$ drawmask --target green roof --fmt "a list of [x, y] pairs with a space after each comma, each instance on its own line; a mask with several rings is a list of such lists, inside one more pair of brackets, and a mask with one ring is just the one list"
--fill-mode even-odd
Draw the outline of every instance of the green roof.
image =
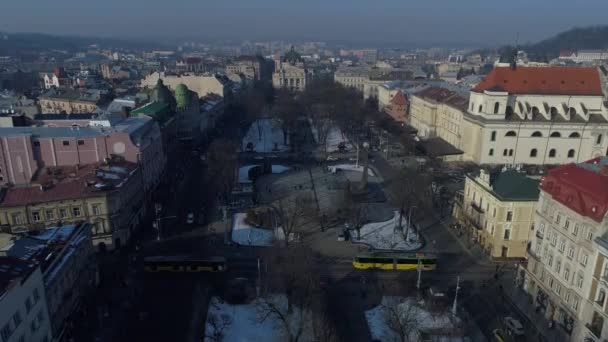
[[171, 112], [170, 105], [166, 103], [156, 102], [150, 102], [143, 106], [138, 108], [131, 111], [131, 115], [134, 116], [143, 115], [147, 115], [151, 117], [157, 121], [162, 124], [171, 117], [170, 112]]
[[539, 197], [539, 181], [528, 177], [515, 170], [508, 170], [499, 174], [492, 184], [492, 187], [494, 194], [502, 200], [521, 201], [536, 201]]

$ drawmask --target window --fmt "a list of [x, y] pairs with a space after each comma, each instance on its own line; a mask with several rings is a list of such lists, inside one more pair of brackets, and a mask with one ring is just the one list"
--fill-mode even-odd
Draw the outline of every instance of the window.
[[547, 265], [550, 267], [554, 266], [553, 265], [553, 255], [548, 255], [547, 260]]
[[555, 290], [558, 296], [561, 295], [561, 289], [562, 289], [560, 285], [558, 284], [556, 284], [556, 286]]
[[12, 317], [15, 328], [17, 328], [20, 324], [22, 321], [22, 319], [19, 311], [16, 311], [13, 315], [13, 317]]
[[549, 156], [550, 158], [554, 158], [556, 155], [556, 150], [554, 149], [550, 149], [549, 152]]
[[587, 231], [586, 239], [590, 241], [593, 239], [593, 232], [590, 230]]
[[542, 133], [540, 131], [536, 131], [532, 133], [531, 137], [542, 137]]
[[552, 290], [554, 286], [554, 282], [553, 278], [550, 277], [548, 280], [548, 281], [549, 286]]
[[509, 154], [509, 156], [513, 156], [513, 154], [514, 150], [512, 149], [510, 149], [509, 152], [508, 156]]
[[513, 213], [512, 211], [508, 211], [506, 214], [506, 221], [508, 222], [512, 222], [513, 218]]
[[558, 260], [556, 262], [555, 272], [559, 274], [561, 271], [561, 262], [562, 261]]
[[582, 275], [579, 275], [577, 281], [577, 286], [580, 288], [584, 287], [583, 286], [584, 279]]
[[37, 331], [38, 327], [37, 321], [36, 320], [32, 320], [30, 326], [31, 331], [32, 333]]
[[570, 247], [569, 247], [567, 256], [568, 256], [569, 259], [573, 259], [574, 257], [574, 248]]
[[40, 323], [44, 322], [45, 318], [44, 316], [44, 312], [41, 310], [40, 310], [37, 315], [38, 324], [39, 323]]
[[516, 135], [517, 135], [515, 131], [508, 131], [505, 135], [505, 137], [516, 137]]
[[559, 214], [556, 214], [555, 223], [558, 224], [560, 223], [561, 217]]
[[565, 300], [568, 304], [570, 301], [571, 297], [570, 292], [567, 292], [565, 296]]
[[508, 149], [504, 149], [503, 152], [503, 156], [507, 156], [508, 152]]
[[579, 228], [578, 224], [575, 224], [572, 231], [572, 235], [577, 236], [579, 229]]
[[85, 143], [85, 141], [81, 139], [80, 138], [77, 142], [78, 145], [84, 145]]
[[38, 141], [34, 141], [33, 144], [34, 147], [39, 147], [40, 146], [40, 142]]
[[45, 216], [47, 220], [54, 220], [54, 211], [50, 209], [45, 211]]
[[561, 137], [561, 133], [556, 131], [557, 132], [552, 132], [550, 135], [550, 137], [554, 138], [558, 138]]
[[579, 305], [579, 299], [577, 298], [575, 298], [573, 302], [572, 306], [574, 310], [577, 310]]
[[565, 266], [564, 273], [564, 279], [567, 281], [569, 281], [570, 273], [569, 269], [566, 267]]
[[66, 140], [63, 140], [62, 142], [63, 146], [69, 146], [70, 144], [70, 142]]
[[92, 205], [92, 211], [94, 215], [100, 215], [101, 213], [101, 211], [99, 205], [95, 204], [96, 205]]
[[36, 211], [37, 212], [32, 212], [32, 218], [34, 222], [40, 222], [41, 220], [40, 212]]
[[602, 134], [599, 134], [596, 138], [596, 144], [598, 144], [598, 145], [602, 143], [602, 138], [603, 138]]
[[494, 106], [494, 114], [498, 114], [500, 106], [500, 105], [497, 101]]
[[566, 246], [565, 240], [561, 240], [561, 238], [559, 244], [558, 250], [559, 248], [559, 252], [564, 253], [565, 249], [565, 244]]
[[21, 213], [12, 213], [11, 215], [11, 219], [13, 223], [13, 225], [16, 225], [23, 224], [23, 221]]
[[59, 216], [62, 220], [63, 219], [67, 218], [68, 214], [67, 216], [67, 210], [64, 208], [60, 208], [59, 211]]
[[494, 152], [494, 149], [490, 149], [489, 152], [489, 156], [493, 156]]
[[493, 208], [493, 217], [496, 217], [496, 208]]
[[73, 215], [74, 217], [78, 217], [82, 214], [81, 213], [80, 207], [74, 207], [72, 209]]
[[570, 158], [574, 158], [575, 154], [575, 150], [574, 149], [570, 149], [568, 152], [567, 157]]
[[496, 139], [496, 131], [492, 131], [491, 134], [491, 141], [495, 141]]
[[530, 153], [530, 157], [537, 157], [537, 149], [531, 149]]
[[582, 254], [581, 261], [580, 260], [581, 265], [586, 266], [588, 261], [588, 255], [584, 254]]
[[481, 113], [483, 108], [482, 105], [479, 105], [478, 108], [478, 112]]
[[0, 334], [2, 338], [3, 341], [8, 341], [11, 336], [13, 331], [12, 331], [11, 327], [10, 322], [7, 322], [2, 328], [0, 332]]
[[39, 291], [36, 287], [33, 291], [33, 296], [34, 304], [38, 302], [40, 300], [40, 296]]
[[569, 137], [570, 138], [580, 138], [580, 134], [578, 132], [574, 132], [570, 134]]
[[504, 240], [509, 240], [510, 238], [510, 234], [511, 230], [510, 229], [506, 229], [504, 232]]

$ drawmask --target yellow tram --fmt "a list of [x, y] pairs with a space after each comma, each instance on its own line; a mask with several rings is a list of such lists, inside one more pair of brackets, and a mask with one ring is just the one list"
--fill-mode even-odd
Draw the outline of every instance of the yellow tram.
[[437, 265], [437, 259], [435, 255], [423, 253], [402, 253], [380, 252], [371, 252], [357, 255], [353, 260], [353, 266], [358, 269], [374, 269], [400, 271], [417, 270], [419, 266], [422, 270], [427, 271], [435, 270]]

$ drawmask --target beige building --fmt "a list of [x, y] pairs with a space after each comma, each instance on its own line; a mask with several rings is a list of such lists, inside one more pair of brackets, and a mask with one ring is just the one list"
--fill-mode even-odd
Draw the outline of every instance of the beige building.
[[369, 72], [370, 68], [366, 67], [345, 67], [337, 69], [334, 75], [334, 81], [346, 87], [351, 87], [356, 89], [362, 93], [364, 92], [364, 86], [365, 82], [369, 79]]
[[494, 175], [482, 169], [478, 175], [467, 175], [463, 192], [458, 194], [455, 203], [453, 216], [471, 238], [478, 243], [486, 254], [492, 258], [524, 258], [532, 229], [535, 209], [539, 194], [538, 181], [529, 178], [515, 170], [507, 170]]
[[412, 95], [410, 105], [410, 125], [418, 130], [418, 135], [421, 139], [425, 139], [438, 137], [444, 140], [457, 149], [462, 149], [462, 130], [463, 112], [466, 111], [467, 99], [457, 93], [447, 89], [436, 87], [430, 87]]
[[44, 229], [51, 226], [88, 220], [92, 226], [92, 237], [94, 245], [102, 245], [108, 248], [119, 247], [128, 241], [144, 212], [142, 180], [140, 170], [135, 164], [123, 162], [119, 164], [102, 165], [88, 165], [77, 167], [49, 168], [41, 170], [38, 178], [31, 182], [36, 185], [29, 187], [13, 187], [6, 190], [0, 203], [0, 226], [2, 230], [14, 233]]
[[275, 68], [272, 77], [273, 88], [285, 88], [294, 91], [303, 91], [310, 77], [309, 71], [306, 67], [301, 57], [293, 48], [281, 58], [275, 61]]
[[606, 314], [605, 292], [608, 288], [604, 278], [606, 274], [603, 265], [604, 254], [602, 237], [606, 234], [606, 214], [608, 207], [606, 192], [608, 185], [608, 177], [605, 170], [608, 166], [608, 157], [603, 157], [579, 164], [568, 164], [551, 170], [540, 182], [541, 191], [535, 215], [535, 233], [531, 239], [527, 265], [518, 276], [518, 282], [529, 295], [537, 307], [547, 320], [556, 323], [557, 328], [571, 335], [570, 341], [603, 341], [607, 331], [603, 327]]
[[162, 72], [155, 72], [145, 77], [141, 82], [141, 87], [144, 88], [152, 89], [156, 86], [159, 79], [174, 92], [180, 83], [184, 85], [189, 89], [197, 93], [199, 98], [210, 94], [214, 94], [225, 97], [229, 91], [226, 80], [217, 75], [203, 74], [204, 75], [194, 74], [183, 74], [179, 75], [175, 74], [170, 74]]
[[99, 90], [85, 90], [61, 89], [52, 89], [39, 97], [39, 105], [42, 113], [64, 113], [68, 114], [77, 113], [91, 113], [96, 111], [99, 107], [101, 105], [109, 101], [109, 98], [107, 92]]

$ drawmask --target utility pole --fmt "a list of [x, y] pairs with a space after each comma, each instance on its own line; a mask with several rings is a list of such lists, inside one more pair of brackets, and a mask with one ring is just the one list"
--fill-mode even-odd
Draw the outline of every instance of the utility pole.
[[417, 280], [416, 287], [418, 291], [420, 291], [421, 283], [421, 278], [422, 266], [420, 257], [418, 258], [417, 269], [418, 274], [417, 276]]
[[457, 312], [457, 303], [458, 293], [460, 288], [459, 285], [459, 281], [460, 277], [458, 275], [457, 280], [457, 282], [455, 292], [455, 296], [453, 305], [452, 310], [452, 314], [455, 316]]

